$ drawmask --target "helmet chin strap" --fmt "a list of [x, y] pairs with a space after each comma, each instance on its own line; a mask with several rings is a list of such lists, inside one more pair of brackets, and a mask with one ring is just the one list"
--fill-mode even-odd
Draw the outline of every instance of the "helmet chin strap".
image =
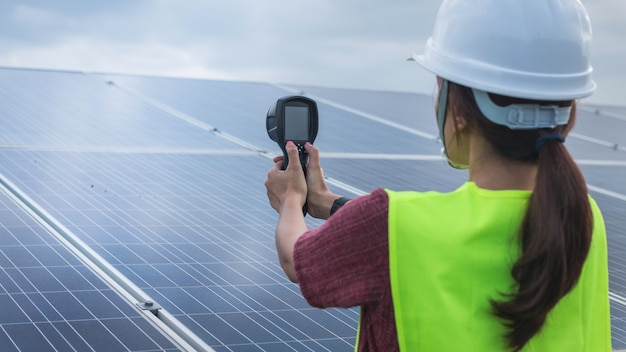
[[445, 123], [447, 112], [448, 101], [449, 87], [449, 81], [442, 78], [442, 84], [439, 93], [437, 111], [437, 119], [439, 131], [439, 138], [443, 145], [443, 147], [441, 150], [442, 154], [447, 161], [450, 166], [456, 169], [466, 169], [470, 166], [466, 165], [457, 163], [451, 160], [448, 155], [446, 149], [444, 131], [445, 127]]

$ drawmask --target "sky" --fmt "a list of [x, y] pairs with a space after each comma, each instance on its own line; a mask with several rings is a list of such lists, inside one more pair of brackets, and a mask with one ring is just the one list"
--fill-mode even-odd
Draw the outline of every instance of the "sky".
[[[413, 53], [421, 53], [431, 32], [440, 1], [426, 0], [161, 0], [112, 0], [94, 1], [62, 0], [34, 0], [28, 1], [2, 0], [0, 4], [0, 66], [199, 78], [345, 88], [415, 92], [433, 94], [435, 83], [434, 76], [407, 59]], [[626, 106], [626, 21], [622, 18], [626, 12], [626, 0], [582, 0], [591, 18], [593, 30], [592, 64], [598, 89], [587, 101], [591, 103]]]

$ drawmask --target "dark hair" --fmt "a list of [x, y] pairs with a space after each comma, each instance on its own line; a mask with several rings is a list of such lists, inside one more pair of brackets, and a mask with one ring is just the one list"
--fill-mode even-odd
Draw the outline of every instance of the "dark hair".
[[572, 107], [569, 124], [550, 129], [513, 130], [505, 126], [495, 124], [485, 118], [479, 109], [470, 88], [450, 82], [449, 89], [449, 107], [453, 113], [466, 117], [469, 128], [485, 137], [499, 154], [514, 160], [538, 164], [534, 189], [530, 197], [528, 207], [519, 232], [521, 255], [512, 267], [511, 273], [517, 285], [512, 293], [504, 294], [505, 300], [490, 299], [494, 315], [501, 319], [508, 330], [505, 336], [508, 346], [517, 352], [542, 328], [548, 313], [577, 283], [590, 246], [593, 227], [593, 219], [585, 180], [580, 170], [563, 144], [554, 141], [545, 143], [538, 153], [535, 149], [537, 138], [545, 134], [556, 133], [565, 136], [571, 129], [575, 121], [576, 110], [575, 101], [531, 101], [490, 94], [492, 102], [504, 106], [514, 103], [553, 104]]

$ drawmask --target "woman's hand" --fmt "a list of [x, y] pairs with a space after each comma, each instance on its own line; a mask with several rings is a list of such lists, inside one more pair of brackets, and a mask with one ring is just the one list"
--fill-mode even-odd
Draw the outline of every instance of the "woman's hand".
[[307, 142], [305, 145], [306, 150], [309, 155], [309, 161], [307, 167], [307, 175], [306, 179], [308, 191], [307, 196], [307, 205], [309, 214], [316, 218], [327, 219], [330, 215], [330, 210], [334, 201], [341, 196], [332, 193], [325, 182], [323, 171], [320, 164], [320, 157], [318, 148]]
[[298, 238], [307, 231], [307, 228], [302, 209], [307, 197], [307, 187], [295, 144], [291, 141], [286, 143], [286, 149], [290, 162], [285, 170], [281, 170], [283, 162], [282, 156], [274, 158], [275, 165], [269, 171], [265, 184], [269, 201], [272, 207], [280, 213], [275, 235], [277, 251], [281, 266], [291, 281], [297, 282], [293, 259], [294, 246]]
[[267, 191], [267, 195], [271, 206], [280, 213], [285, 205], [297, 205], [301, 209], [306, 201], [307, 193], [307, 186], [298, 155], [298, 150], [294, 143], [290, 141], [286, 145], [286, 149], [290, 162], [285, 170], [281, 170], [283, 163], [283, 156], [278, 156], [273, 159], [275, 165], [269, 170], [265, 185]]

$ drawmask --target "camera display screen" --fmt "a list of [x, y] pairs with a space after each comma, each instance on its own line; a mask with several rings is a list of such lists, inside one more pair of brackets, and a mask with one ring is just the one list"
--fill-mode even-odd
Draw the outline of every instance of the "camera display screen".
[[285, 141], [306, 141], [309, 137], [309, 111], [308, 107], [286, 105], [284, 108], [284, 133]]

